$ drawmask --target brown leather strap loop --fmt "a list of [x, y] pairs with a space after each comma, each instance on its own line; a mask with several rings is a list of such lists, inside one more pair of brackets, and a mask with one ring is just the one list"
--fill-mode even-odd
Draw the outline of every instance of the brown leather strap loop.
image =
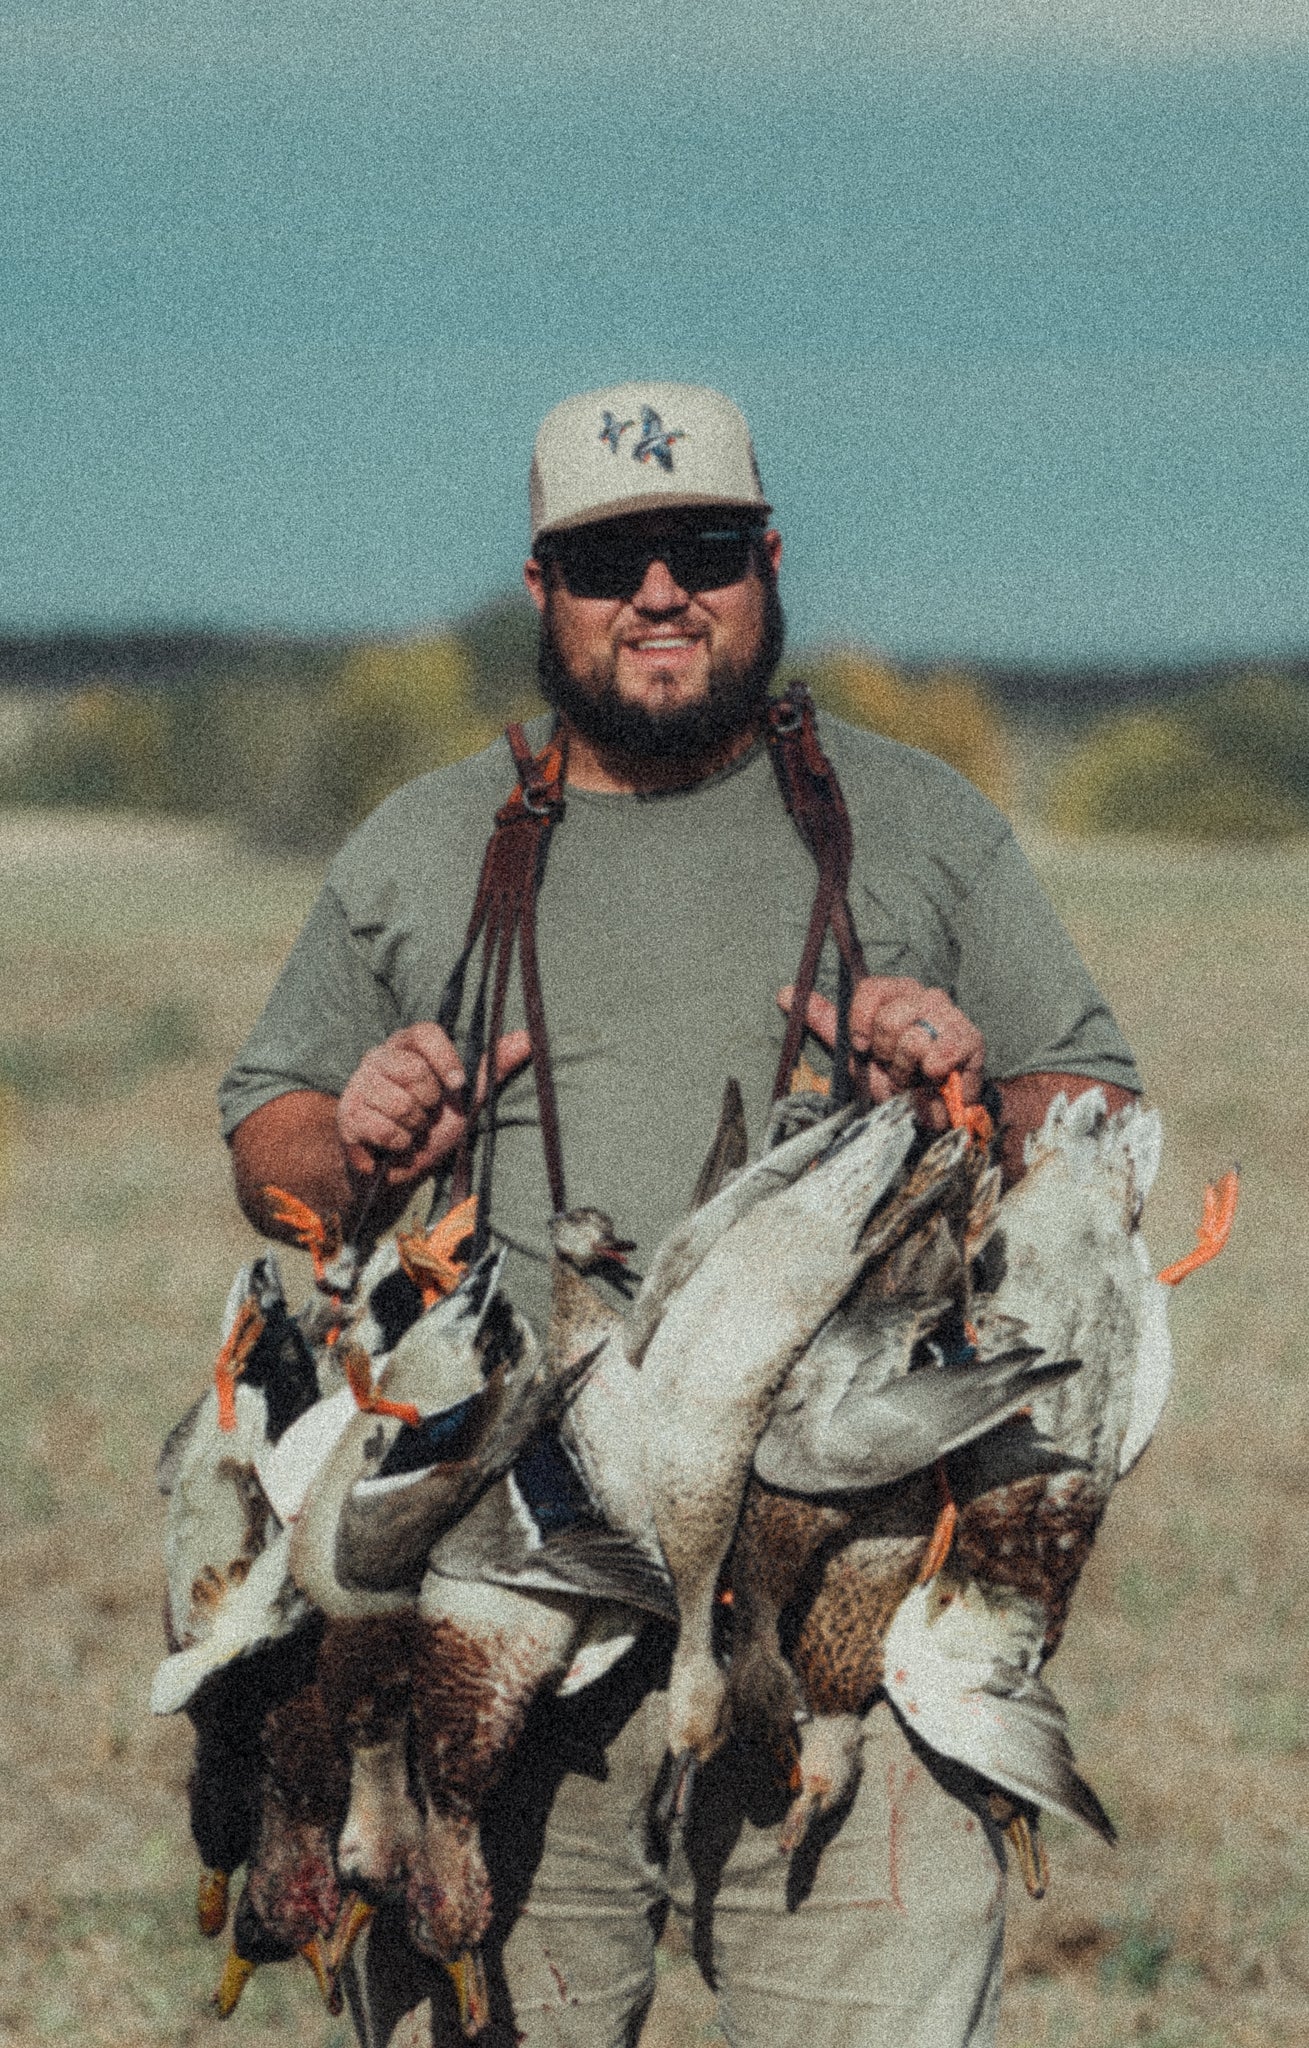
[[454, 1162], [453, 1193], [457, 1200], [471, 1191], [476, 1124], [474, 1113], [477, 1068], [485, 1051], [488, 1072], [474, 1255], [484, 1250], [489, 1236], [499, 1085], [494, 1056], [502, 1033], [513, 953], [517, 949], [551, 1199], [557, 1212], [566, 1206], [560, 1131], [535, 943], [535, 904], [551, 832], [564, 813], [566, 740], [554, 735], [539, 755], [533, 755], [520, 724], [505, 731], [518, 774], [518, 784], [496, 814], [461, 955], [444, 989], [437, 1017], [443, 1029], [452, 1033], [462, 1004], [467, 970], [478, 940], [482, 938], [482, 961], [466, 1047], [465, 1131]]
[[769, 706], [767, 736], [773, 766], [786, 807], [817, 865], [819, 878], [773, 1092], [774, 1101], [787, 1092], [804, 1033], [808, 1002], [813, 992], [824, 939], [831, 929], [841, 962], [836, 1043], [833, 1058], [833, 1099], [839, 1103], [855, 1092], [863, 1103], [867, 1100], [867, 1068], [859, 1065], [852, 1084], [849, 1072], [849, 1005], [854, 986], [868, 972], [847, 896], [853, 860], [853, 834], [839, 781], [818, 740], [812, 698], [804, 682], [797, 680]]

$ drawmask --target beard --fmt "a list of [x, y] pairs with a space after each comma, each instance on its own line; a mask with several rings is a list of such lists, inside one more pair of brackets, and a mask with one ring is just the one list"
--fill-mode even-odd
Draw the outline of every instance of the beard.
[[759, 721], [784, 648], [785, 622], [775, 575], [765, 575], [764, 610], [758, 650], [747, 663], [725, 663], [711, 668], [705, 695], [697, 702], [659, 711], [625, 701], [616, 690], [616, 657], [581, 681], [563, 663], [553, 626], [553, 593], [548, 594], [542, 617], [538, 653], [538, 684], [546, 702], [590, 743], [629, 760], [693, 764]]

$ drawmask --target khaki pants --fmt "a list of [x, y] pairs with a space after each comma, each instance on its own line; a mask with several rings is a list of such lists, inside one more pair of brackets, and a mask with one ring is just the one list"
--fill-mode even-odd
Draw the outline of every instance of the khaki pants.
[[[651, 1840], [649, 1812], [665, 1756], [659, 1654], [647, 1638], [609, 1678], [571, 1701], [546, 1703], [535, 1716], [483, 1823], [498, 1919], [486, 1946], [494, 2015], [482, 2048], [634, 2048], [655, 1990], [655, 1942], [669, 1910], [682, 1919], [702, 1970], [717, 1992], [720, 2020], [733, 2048], [982, 2048], [993, 2042], [999, 2001], [1005, 1882], [1002, 1842], [990, 1821], [910, 1745], [884, 1703], [867, 1716], [863, 1778], [851, 1807], [822, 1825], [789, 1861], [777, 1852], [777, 1830], [787, 1799], [760, 1789], [765, 1775], [738, 1754], [717, 1758], [695, 1783], [687, 1827], [664, 1845]], [[407, 1946], [398, 1916], [384, 1912], [375, 1919], [348, 1992], [364, 2048], [453, 2048], [461, 2041], [447, 1979]]]

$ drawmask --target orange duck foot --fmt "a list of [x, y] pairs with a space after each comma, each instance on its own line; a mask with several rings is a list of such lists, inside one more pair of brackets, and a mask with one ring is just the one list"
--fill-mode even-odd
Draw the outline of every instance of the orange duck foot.
[[1233, 1167], [1217, 1182], [1206, 1186], [1201, 1220], [1194, 1249], [1178, 1261], [1162, 1270], [1157, 1277], [1161, 1285], [1176, 1285], [1204, 1264], [1216, 1257], [1226, 1246], [1236, 1212], [1240, 1181], [1239, 1171]]
[[220, 1431], [231, 1434], [236, 1428], [235, 1384], [264, 1330], [264, 1318], [256, 1303], [248, 1297], [242, 1304], [215, 1361], [214, 1373]]
[[402, 1269], [419, 1290], [425, 1310], [453, 1292], [467, 1271], [468, 1259], [458, 1254], [474, 1233], [478, 1198], [471, 1195], [448, 1212], [427, 1234], [417, 1231], [397, 1234], [396, 1245]]
[[980, 1104], [966, 1105], [963, 1098], [962, 1079], [958, 1072], [952, 1072], [946, 1079], [940, 1090], [953, 1129], [966, 1128], [972, 1143], [981, 1146], [989, 1145], [994, 1134], [994, 1126], [988, 1111]]
[[325, 1221], [305, 1203], [289, 1192], [271, 1184], [261, 1191], [269, 1213], [273, 1219], [291, 1233], [294, 1241], [310, 1254], [316, 1279], [322, 1283], [326, 1267], [341, 1249], [343, 1240], [339, 1218], [333, 1216]]
[[197, 1885], [196, 1916], [200, 1932], [208, 1939], [216, 1938], [223, 1930], [226, 1924], [229, 1894], [229, 1872], [212, 1867], [203, 1871]]
[[415, 1428], [422, 1420], [420, 1412], [414, 1404], [389, 1401], [374, 1390], [371, 1362], [366, 1352], [356, 1345], [348, 1344], [339, 1348], [338, 1357], [357, 1406], [361, 1412], [396, 1418]]

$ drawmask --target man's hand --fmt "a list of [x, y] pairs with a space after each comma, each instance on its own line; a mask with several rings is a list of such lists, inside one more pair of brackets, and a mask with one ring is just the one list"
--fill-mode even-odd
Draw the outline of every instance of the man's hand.
[[[410, 1188], [431, 1172], [460, 1142], [467, 1128], [461, 1099], [466, 1077], [453, 1042], [435, 1023], [418, 1023], [401, 1029], [366, 1054], [342, 1093], [336, 1111], [337, 1130], [348, 1172], [358, 1184], [381, 1174], [384, 1189]], [[515, 1031], [502, 1037], [497, 1047], [497, 1077], [501, 1082], [529, 1061], [531, 1050], [527, 1031]], [[487, 1062], [484, 1057], [479, 1070], [474, 1109], [482, 1105], [487, 1091]]]
[[[850, 1011], [851, 1060], [866, 1064], [870, 1098], [877, 1103], [908, 1087], [917, 1087], [919, 1121], [934, 1130], [944, 1130], [950, 1121], [938, 1088], [953, 1070], [960, 1074], [965, 1103], [980, 1099], [986, 1049], [980, 1032], [942, 990], [929, 988], [908, 977], [869, 977], [855, 984]], [[833, 1002], [815, 992], [809, 1000], [805, 1024], [830, 1050], [835, 1048], [837, 1017]], [[795, 990], [789, 986], [779, 991], [779, 1004], [788, 1015]]]
[[[253, 1111], [232, 1131], [231, 1148], [237, 1195], [244, 1213], [259, 1232], [275, 1239], [293, 1238], [267, 1194], [273, 1186], [294, 1194], [323, 1218], [336, 1218], [349, 1237], [365, 1213], [372, 1238], [390, 1226], [403, 1211], [413, 1188], [458, 1144], [466, 1125], [460, 1109], [462, 1070], [452, 1043], [434, 1024], [405, 1027], [366, 1055], [340, 1098], [318, 1090], [291, 1090]], [[497, 1068], [503, 1080], [531, 1056], [526, 1032], [509, 1033], [499, 1042]], [[484, 1059], [476, 1099], [479, 1108], [486, 1095]]]

